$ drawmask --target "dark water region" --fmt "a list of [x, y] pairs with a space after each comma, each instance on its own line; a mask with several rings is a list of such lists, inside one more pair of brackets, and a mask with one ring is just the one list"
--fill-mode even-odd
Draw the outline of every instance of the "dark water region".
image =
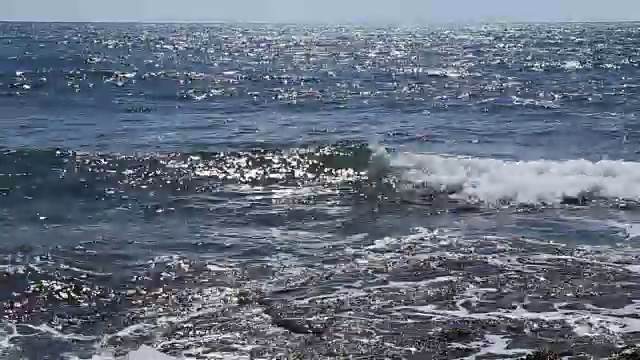
[[370, 358], [377, 359], [522, 358], [541, 348], [556, 355], [538, 353], [538, 358], [610, 357], [640, 342], [640, 211], [639, 39], [639, 24], [541, 24], [438, 28], [376, 28], [362, 26], [0, 23], [0, 299], [2, 303], [1, 358], [11, 359], [275, 359]]

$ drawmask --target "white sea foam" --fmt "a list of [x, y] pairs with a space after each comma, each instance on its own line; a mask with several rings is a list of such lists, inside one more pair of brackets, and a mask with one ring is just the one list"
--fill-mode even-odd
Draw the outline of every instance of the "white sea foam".
[[391, 158], [391, 164], [396, 170], [400, 170], [403, 179], [414, 184], [422, 184], [449, 191], [456, 191], [458, 196], [469, 197], [493, 203], [497, 201], [508, 200], [520, 203], [557, 202], [566, 197], [578, 196], [586, 193], [613, 198], [640, 199], [640, 163], [614, 160], [604, 160], [596, 162], [585, 160], [552, 161], [548, 160], [526, 161], [507, 161], [495, 159], [411, 153], [401, 153]]
[[480, 351], [472, 356], [463, 359], [475, 359], [480, 356], [487, 355], [500, 355], [518, 357], [524, 355], [528, 351], [521, 349], [509, 349], [508, 346], [510, 341], [507, 337], [496, 335], [485, 335], [485, 343], [476, 344], [482, 347]]
[[[114, 355], [104, 352], [98, 355], [94, 355], [90, 360], [188, 360], [188, 358], [181, 357], [179, 358], [170, 356], [163, 353], [149, 346], [143, 345], [139, 349], [132, 351], [126, 355], [122, 357], [115, 357]], [[80, 358], [74, 356], [69, 359], [71, 360], [80, 360]]]
[[142, 346], [137, 350], [130, 353], [124, 358], [127, 360], [176, 360], [177, 358], [164, 354], [150, 347], [146, 346]]
[[[637, 311], [637, 305], [630, 306], [624, 309], [625, 312], [615, 311], [593, 307], [589, 311], [579, 310], [561, 310], [556, 305], [556, 311], [548, 312], [529, 312], [519, 305], [517, 309], [509, 312], [499, 311], [480, 313], [471, 313], [460, 305], [465, 301], [476, 297], [471, 296], [457, 302], [458, 310], [444, 310], [433, 305], [419, 306], [404, 306], [397, 309], [415, 310], [417, 314], [423, 315], [427, 314], [433, 316], [434, 319], [451, 317], [456, 318], [464, 318], [482, 320], [520, 319], [550, 321], [562, 321], [571, 326], [576, 334], [580, 336], [616, 335], [640, 331], [640, 320], [633, 317], [633, 311]], [[598, 309], [601, 313], [593, 312]]]

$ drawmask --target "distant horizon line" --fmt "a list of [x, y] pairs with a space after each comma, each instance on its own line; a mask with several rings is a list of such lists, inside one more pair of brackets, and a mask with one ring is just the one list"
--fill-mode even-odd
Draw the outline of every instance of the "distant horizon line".
[[640, 23], [640, 19], [632, 20], [561, 20], [502, 20], [494, 19], [459, 21], [422, 21], [418, 20], [411, 22], [377, 21], [295, 21], [272, 21], [250, 20], [142, 20], [39, 20], [17, 19], [0, 19], [0, 23], [31, 23], [54, 24], [250, 24], [273, 25], [310, 25], [323, 26], [358, 25], [381, 26], [414, 26], [421, 25], [425, 26], [432, 25], [482, 25], [505, 24], [591, 24]]

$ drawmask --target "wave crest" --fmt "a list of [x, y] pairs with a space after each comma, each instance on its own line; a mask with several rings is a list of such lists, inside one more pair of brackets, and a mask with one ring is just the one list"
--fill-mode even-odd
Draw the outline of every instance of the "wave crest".
[[584, 159], [560, 161], [541, 160], [531, 161], [516, 161], [431, 154], [403, 153], [393, 157], [391, 165], [400, 171], [402, 180], [407, 186], [432, 188], [444, 192], [453, 193], [455, 197], [474, 199], [488, 203], [512, 202], [519, 203], [554, 203], [565, 202], [569, 199], [591, 199], [599, 197], [633, 200], [640, 200], [640, 189], [637, 185], [640, 180], [640, 163], [615, 160], [605, 160], [593, 162]]

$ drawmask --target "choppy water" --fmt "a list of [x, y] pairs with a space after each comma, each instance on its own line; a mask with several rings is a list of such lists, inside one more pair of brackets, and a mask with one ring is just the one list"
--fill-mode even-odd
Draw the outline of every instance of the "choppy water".
[[2, 359], [78, 359], [149, 358], [155, 355], [201, 359], [346, 358], [411, 358], [518, 357], [542, 347], [570, 356], [585, 353], [599, 358], [640, 341], [640, 162], [640, 71], [640, 24], [550, 24], [441, 29], [240, 25], [34, 24], [0, 23], [0, 250], [3, 273], [0, 283]]

